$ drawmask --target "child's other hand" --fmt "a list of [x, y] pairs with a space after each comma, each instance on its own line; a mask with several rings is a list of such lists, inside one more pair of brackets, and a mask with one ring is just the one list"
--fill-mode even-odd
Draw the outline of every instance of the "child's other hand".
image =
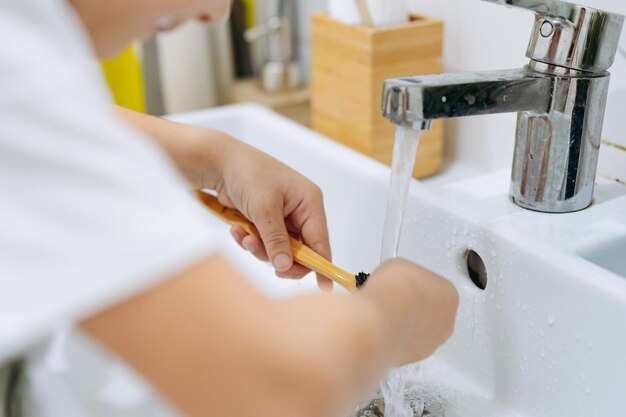
[[[294, 262], [291, 247], [288, 239], [289, 235], [301, 240], [321, 255], [330, 260], [331, 256], [322, 192], [318, 186], [290, 168], [260, 151], [237, 141], [231, 141], [220, 162], [221, 177], [217, 184], [218, 198], [223, 205], [237, 209], [256, 225], [262, 239], [246, 233], [241, 227], [233, 227], [231, 232], [236, 241], [244, 248], [263, 261], [270, 261], [274, 266], [277, 276], [284, 278], [301, 278], [311, 271]], [[332, 282], [318, 274], [318, 283], [322, 289], [332, 289]]]
[[382, 322], [383, 333], [387, 332], [384, 340], [393, 340], [396, 351], [395, 367], [424, 359], [431, 355], [452, 335], [459, 303], [459, 295], [452, 283], [436, 274], [404, 259], [394, 259], [383, 264], [372, 274], [365, 287], [359, 295], [370, 298], [387, 317], [387, 320]]

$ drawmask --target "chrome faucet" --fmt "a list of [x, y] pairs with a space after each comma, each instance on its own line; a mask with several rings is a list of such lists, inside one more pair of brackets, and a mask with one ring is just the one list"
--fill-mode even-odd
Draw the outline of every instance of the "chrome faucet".
[[261, 11], [262, 21], [259, 25], [248, 30], [245, 35], [247, 42], [259, 41], [260, 81], [262, 88], [269, 93], [291, 90], [299, 87], [302, 81], [302, 76], [297, 57], [297, 33], [294, 23], [298, 17], [297, 4], [294, 0], [264, 0], [257, 5]]
[[527, 9], [535, 12], [535, 22], [526, 56], [530, 59], [529, 66], [519, 69], [471, 73], [448, 74], [390, 79], [384, 83], [382, 114], [396, 124], [410, 125], [417, 129], [429, 128], [430, 122], [435, 119], [513, 112], [518, 113], [510, 197], [515, 204], [531, 210], [554, 213], [572, 212], [587, 208], [592, 202], [610, 75], [607, 71], [613, 63], [624, 21], [624, 16], [558, 0], [484, 0], [493, 3]]

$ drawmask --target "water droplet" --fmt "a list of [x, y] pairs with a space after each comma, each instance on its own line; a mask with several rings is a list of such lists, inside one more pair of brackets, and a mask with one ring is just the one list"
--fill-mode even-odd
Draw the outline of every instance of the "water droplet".
[[548, 324], [551, 328], [552, 327], [554, 326], [556, 322], [556, 318], [554, 314], [551, 314], [548, 318]]
[[447, 98], [446, 96], [442, 96], [441, 100], [443, 102], [441, 103], [445, 103], [447, 102]]
[[591, 389], [592, 388], [588, 386], [587, 388], [586, 386], [585, 393], [586, 395], [590, 395], [592, 391]]
[[495, 237], [492, 237], [491, 240], [492, 243], [495, 243], [496, 241]]
[[528, 309], [528, 305], [523, 305], [522, 309], [525, 313]]
[[546, 358], [546, 354], [545, 350], [542, 350], [541, 353], [541, 359], [545, 359]]
[[463, 230], [464, 235], [469, 235], [470, 231], [470, 229], [468, 225], [465, 225], [464, 229]]
[[582, 335], [579, 333], [578, 332], [575, 336], [576, 341], [580, 341], [582, 339]]
[[454, 236], [458, 235], [458, 230], [455, 226], [455, 228], [453, 228], [452, 232]]
[[497, 253], [496, 250], [492, 250], [491, 253], [491, 254], [493, 257], [497, 257]]

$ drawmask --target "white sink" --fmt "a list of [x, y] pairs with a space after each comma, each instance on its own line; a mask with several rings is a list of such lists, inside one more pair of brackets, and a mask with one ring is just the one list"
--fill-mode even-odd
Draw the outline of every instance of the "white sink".
[[[412, 182], [400, 252], [402, 256], [419, 263], [450, 279], [458, 288], [462, 298], [456, 331], [451, 340], [432, 358], [423, 363], [419, 374], [423, 383], [448, 403], [446, 416], [470, 417], [477, 416], [626, 416], [626, 186], [599, 179], [594, 207], [578, 213], [553, 215], [522, 210], [508, 201], [509, 172], [496, 172], [447, 180], [445, 175], [426, 182]], [[324, 190], [335, 263], [353, 272], [374, 270], [379, 256], [390, 169], [287, 120], [259, 106], [246, 104], [177, 116], [176, 120], [220, 129], [267, 152], [314, 180]], [[240, 253], [240, 265], [257, 285], [275, 297], [316, 290], [313, 278], [299, 282], [274, 279], [271, 269]], [[467, 275], [466, 251], [472, 249], [482, 257], [489, 277], [485, 291], [478, 289]]]
[[626, 231], [623, 225], [615, 225], [617, 230], [621, 230], [621, 237], [613, 239], [608, 239], [601, 242], [594, 246], [583, 247], [579, 253], [581, 257], [626, 279]]
[[[554, 215], [531, 212], [519, 208], [508, 201], [509, 171], [481, 173], [456, 164], [440, 175], [424, 182], [412, 181], [400, 251], [402, 256], [421, 264], [453, 281], [462, 296], [456, 331], [450, 341], [414, 373], [418, 392], [426, 397], [428, 409], [446, 408], [445, 417], [626, 417], [626, 186], [599, 178], [593, 207], [578, 213]], [[375, 270], [379, 258], [389, 178], [389, 168], [298, 125], [262, 107], [247, 104], [175, 116], [176, 120], [220, 129], [271, 154], [314, 180], [324, 191], [335, 263], [352, 272]], [[92, 417], [110, 416], [110, 404], [122, 405], [117, 415], [177, 416], [154, 396], [143, 383], [80, 334], [71, 334], [65, 356], [72, 393], [79, 396]], [[241, 250], [232, 240], [225, 225], [215, 218], [215, 226], [222, 228], [231, 258], [251, 281], [273, 298], [318, 290], [313, 277], [298, 281], [276, 279], [272, 269]], [[465, 255], [470, 249], [481, 256], [488, 277], [484, 292], [471, 281]]]

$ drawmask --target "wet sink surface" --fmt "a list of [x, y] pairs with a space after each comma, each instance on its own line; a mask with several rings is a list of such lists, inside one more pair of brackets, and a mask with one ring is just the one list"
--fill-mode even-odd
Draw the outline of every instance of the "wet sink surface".
[[[626, 354], [626, 186], [599, 179], [594, 206], [583, 212], [559, 215], [537, 213], [519, 209], [507, 199], [509, 172], [493, 172], [451, 179], [412, 183], [400, 254], [450, 279], [460, 291], [461, 305], [455, 335], [434, 357], [423, 363], [414, 380], [424, 389], [428, 389], [447, 406], [447, 417], [498, 416], [609, 416], [626, 414]], [[324, 190], [335, 262], [353, 272], [374, 270], [379, 254], [390, 169], [255, 105], [240, 105], [178, 116], [177, 120], [221, 129], [273, 155], [315, 181]], [[314, 278], [298, 282], [276, 280], [268, 267], [242, 255], [240, 263], [253, 282], [273, 297], [315, 290]], [[466, 255], [472, 249], [484, 262], [487, 282], [483, 291], [469, 279]]]
[[583, 258], [593, 263], [626, 279], [626, 231], [624, 231], [624, 237], [613, 240], [609, 239], [591, 248], [586, 248], [580, 251], [579, 255]]

